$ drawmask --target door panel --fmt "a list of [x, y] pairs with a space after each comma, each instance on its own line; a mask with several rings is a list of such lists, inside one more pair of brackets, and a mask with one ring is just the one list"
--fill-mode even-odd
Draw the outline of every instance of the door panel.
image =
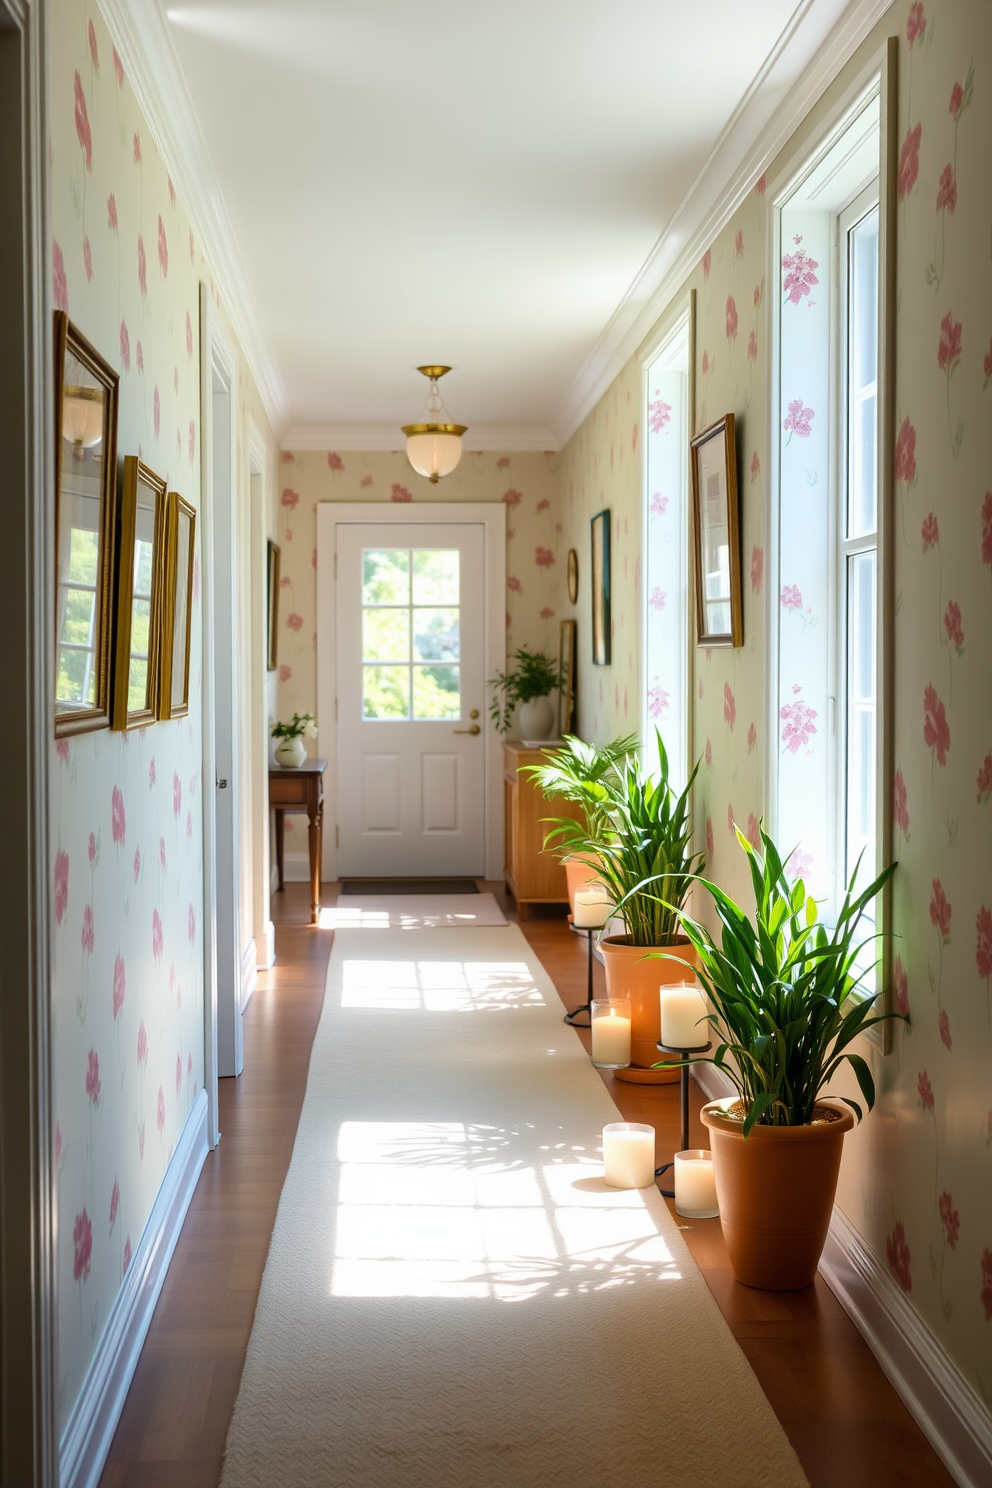
[[337, 740], [339, 875], [422, 876], [482, 875], [485, 863], [485, 733], [475, 722], [484, 706], [485, 533], [481, 523], [357, 524], [337, 527]]

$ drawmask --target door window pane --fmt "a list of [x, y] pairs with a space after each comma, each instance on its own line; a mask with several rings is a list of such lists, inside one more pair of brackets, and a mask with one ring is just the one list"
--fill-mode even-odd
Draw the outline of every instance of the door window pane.
[[421, 661], [457, 661], [459, 657], [459, 609], [414, 609], [413, 638], [413, 659]]
[[363, 667], [363, 717], [368, 719], [406, 720], [409, 716], [409, 700], [410, 668], [405, 666], [386, 666], [372, 665]]
[[367, 662], [377, 661], [408, 662], [410, 658], [410, 612], [404, 608], [364, 609], [363, 616], [363, 660]]
[[457, 719], [460, 715], [459, 667], [455, 666], [413, 666], [413, 685], [414, 717], [418, 719]]
[[460, 601], [459, 590], [459, 550], [443, 550], [419, 549], [413, 551], [413, 603], [417, 605], [458, 605]]
[[408, 605], [410, 601], [409, 563], [410, 555], [408, 550], [366, 550], [363, 554], [363, 586], [362, 601], [363, 605], [397, 604]]

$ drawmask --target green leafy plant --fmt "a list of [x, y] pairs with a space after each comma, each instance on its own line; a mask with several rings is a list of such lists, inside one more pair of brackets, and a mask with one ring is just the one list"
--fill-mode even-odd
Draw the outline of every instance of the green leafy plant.
[[[835, 927], [831, 931], [818, 919], [818, 906], [799, 878], [790, 888], [778, 850], [762, 828], [763, 859], [738, 829], [737, 839], [748, 856], [755, 898], [755, 923], [725, 892], [703, 878], [699, 881], [709, 893], [723, 928], [719, 947], [708, 931], [679, 908], [678, 917], [699, 958], [697, 976], [716, 1011], [707, 1016], [721, 1040], [714, 1054], [691, 1060], [713, 1064], [725, 1073], [737, 1089], [744, 1112], [743, 1133], [745, 1138], [755, 1124], [789, 1126], [811, 1124], [819, 1094], [845, 1060], [851, 1065], [870, 1112], [876, 1096], [869, 1064], [849, 1047], [857, 1035], [899, 1013], [873, 1015], [874, 997], [852, 997], [859, 985], [858, 952], [877, 937], [873, 934], [857, 945], [855, 939], [864, 910], [889, 880], [897, 865], [891, 864], [866, 889], [855, 895], [856, 868], [847, 889]], [[855, 1101], [841, 1097], [861, 1121], [863, 1108]]]
[[610, 799], [608, 785], [615, 783], [616, 769], [619, 762], [637, 753], [638, 741], [635, 735], [624, 736], [604, 745], [589, 743], [574, 736], [566, 735], [562, 747], [549, 754], [547, 763], [523, 767], [531, 775], [549, 800], [562, 799], [578, 804], [584, 814], [589, 841], [606, 842], [610, 835], [610, 820], [604, 804]]
[[303, 736], [313, 739], [317, 739], [317, 730], [314, 715], [308, 712], [301, 715], [295, 712], [289, 722], [278, 721], [270, 730], [272, 738], [289, 739]]
[[670, 785], [668, 755], [657, 729], [658, 775], [648, 775], [636, 753], [621, 753], [598, 778], [575, 782], [573, 798], [585, 808], [586, 824], [568, 819], [554, 819], [545, 846], [555, 844], [565, 852], [591, 862], [627, 928], [630, 945], [652, 947], [674, 945], [679, 933], [679, 911], [705, 859], [691, 850], [690, 795], [698, 769], [698, 763], [679, 797]]
[[543, 652], [532, 652], [526, 645], [516, 650], [511, 659], [518, 664], [506, 673], [499, 672], [486, 683], [496, 691], [488, 711], [499, 733], [506, 734], [510, 727], [516, 706], [547, 695], [560, 686], [560, 666]]

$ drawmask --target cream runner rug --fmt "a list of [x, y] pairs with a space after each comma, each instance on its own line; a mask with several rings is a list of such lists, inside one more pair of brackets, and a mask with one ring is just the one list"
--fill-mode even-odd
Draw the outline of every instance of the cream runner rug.
[[627, 1488], [799, 1488], [807, 1479], [657, 1191], [608, 1190], [601, 1178], [601, 1128], [619, 1115], [574, 1033], [563, 1025], [559, 997], [517, 926], [497, 930], [385, 932], [344, 930], [336, 934], [296, 1142], [276, 1221], [226, 1452], [222, 1488]]
[[341, 895], [335, 905], [322, 908], [320, 916], [321, 928], [342, 929], [348, 928], [382, 930], [393, 929], [471, 928], [505, 926], [508, 922], [492, 893], [442, 895], [438, 894], [374, 895], [364, 893], [359, 895]]

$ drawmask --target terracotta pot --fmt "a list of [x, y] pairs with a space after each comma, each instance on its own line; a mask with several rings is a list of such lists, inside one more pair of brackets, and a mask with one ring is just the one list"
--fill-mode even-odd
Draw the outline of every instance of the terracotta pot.
[[700, 1118], [709, 1130], [721, 1226], [736, 1279], [747, 1286], [769, 1290], [795, 1290], [813, 1283], [832, 1213], [845, 1133], [854, 1126], [854, 1114], [842, 1104], [826, 1100], [817, 1103], [835, 1113], [836, 1119], [795, 1127], [754, 1126], [745, 1142], [741, 1120], [726, 1113], [737, 1102], [737, 1096], [704, 1105]]
[[653, 1071], [649, 1067], [665, 1057], [657, 1049], [660, 1033], [660, 987], [695, 980], [696, 954], [686, 937], [678, 937], [672, 945], [658, 948], [679, 955], [682, 959], [678, 961], [650, 958], [652, 948], [631, 945], [627, 936], [605, 936], [600, 941], [604, 956], [607, 988], [611, 998], [629, 998], [631, 1005], [632, 1034], [631, 1041], [631, 1072], [617, 1071], [618, 1078], [633, 1078], [640, 1083], [675, 1083], [680, 1079], [677, 1071]]
[[574, 914], [575, 900], [575, 892], [600, 881], [595, 867], [590, 864], [599, 861], [596, 855], [589, 853], [582, 857], [568, 856], [562, 860], [566, 875], [568, 896], [570, 912]]

